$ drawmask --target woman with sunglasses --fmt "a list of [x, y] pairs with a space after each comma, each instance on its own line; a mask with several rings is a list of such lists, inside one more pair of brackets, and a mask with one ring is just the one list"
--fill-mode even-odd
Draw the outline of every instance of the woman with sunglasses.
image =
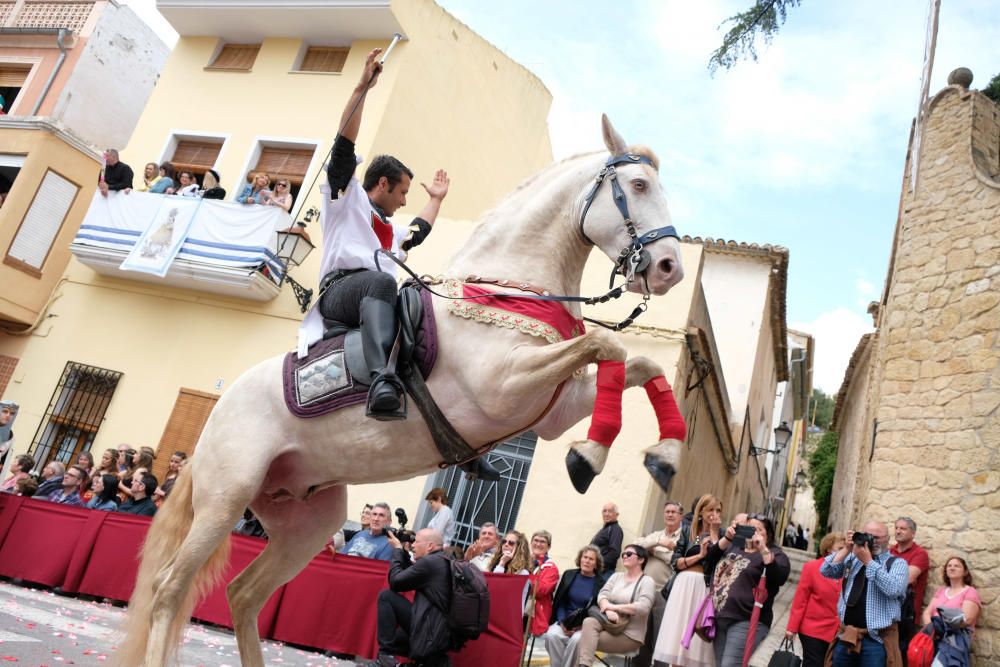
[[500, 545], [500, 549], [494, 554], [489, 566], [489, 571], [496, 573], [530, 575], [529, 567], [531, 560], [528, 544], [524, 535], [517, 531], [509, 531], [505, 536]]
[[705, 561], [710, 547], [722, 538], [722, 502], [712, 494], [705, 494], [696, 502], [690, 529], [680, 533], [671, 562], [675, 573], [669, 598], [663, 613], [663, 619], [673, 619], [673, 622], [661, 622], [653, 654], [654, 660], [680, 667], [709, 667], [715, 663], [712, 646], [697, 635], [693, 636], [689, 646], [686, 650], [681, 643], [691, 618], [697, 611], [707, 594], [712, 570]]
[[633, 653], [638, 650], [644, 641], [648, 616], [652, 607], [656, 590], [654, 580], [643, 573], [648, 557], [647, 551], [641, 546], [630, 544], [623, 549], [621, 558], [625, 571], [614, 573], [602, 588], [598, 596], [598, 606], [610, 622], [616, 623], [625, 618], [628, 622], [621, 634], [613, 634], [605, 630], [597, 619], [588, 616], [583, 622], [578, 643], [576, 665], [589, 667], [594, 664], [596, 650], [621, 654]]
[[276, 181], [274, 190], [267, 192], [263, 195], [263, 200], [266, 205], [281, 207], [286, 213], [289, 212], [292, 205], [292, 197], [290, 189], [290, 182], [285, 178], [280, 178]]
[[750, 631], [750, 619], [756, 603], [754, 592], [762, 576], [766, 576], [766, 599], [763, 603], [752, 641], [755, 650], [767, 635], [773, 620], [773, 603], [780, 587], [787, 581], [790, 571], [789, 557], [775, 544], [774, 525], [770, 519], [760, 514], [750, 514], [746, 523], [754, 529], [754, 535], [740, 545], [735, 532], [737, 522], [733, 521], [718, 544], [709, 549], [707, 561], [715, 564], [713, 587], [713, 600], [716, 617], [716, 633], [713, 643], [717, 667], [740, 667]]

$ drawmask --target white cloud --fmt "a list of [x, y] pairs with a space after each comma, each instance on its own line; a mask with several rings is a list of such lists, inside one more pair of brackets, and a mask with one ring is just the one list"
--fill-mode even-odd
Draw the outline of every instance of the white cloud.
[[855, 282], [855, 286], [858, 296], [857, 301], [858, 307], [867, 308], [868, 304], [879, 296], [876, 286], [867, 280], [864, 275], [859, 272]]
[[828, 394], [835, 395], [839, 390], [850, 358], [862, 335], [873, 331], [870, 317], [845, 308], [841, 307], [821, 314], [813, 322], [791, 323], [790, 328], [810, 334], [814, 337], [815, 343], [814, 379], [813, 385]]
[[169, 23], [160, 13], [157, 9], [155, 0], [129, 0], [123, 3], [129, 7], [172, 49], [178, 40], [178, 34]]

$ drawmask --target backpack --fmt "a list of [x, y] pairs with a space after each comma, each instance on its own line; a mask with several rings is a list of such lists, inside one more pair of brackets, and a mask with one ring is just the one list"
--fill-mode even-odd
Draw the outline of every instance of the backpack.
[[[918, 633], [910, 640], [906, 655], [906, 664], [910, 667], [931, 667], [935, 654], [935, 648], [932, 628], [929, 632], [926, 627], [924, 630]], [[928, 626], [929, 629], [934, 626]]]
[[[907, 584], [905, 595], [901, 603], [900, 613], [899, 630], [901, 645], [905, 646], [916, 631], [916, 608], [914, 591], [912, 585]], [[894, 562], [900, 558], [896, 556], [892, 556], [886, 562], [885, 567], [887, 571], [891, 570]]]
[[484, 573], [476, 566], [470, 562], [456, 559], [449, 559], [450, 564], [451, 584], [450, 609], [448, 611], [448, 623], [456, 640], [461, 641], [475, 639], [488, 629], [490, 610], [490, 596]]

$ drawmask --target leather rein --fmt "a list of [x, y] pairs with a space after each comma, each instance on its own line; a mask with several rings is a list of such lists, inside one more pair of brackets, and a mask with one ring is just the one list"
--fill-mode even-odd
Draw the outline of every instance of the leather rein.
[[[374, 256], [375, 265], [380, 271], [379, 254], [384, 255], [406, 272], [412, 280], [435, 296], [451, 300], [473, 300], [487, 297], [581, 303], [585, 305], [594, 305], [616, 299], [623, 295], [627, 286], [636, 280], [636, 274], [640, 274], [648, 268], [651, 258], [645, 246], [662, 238], [669, 237], [680, 238], [674, 227], [669, 225], [658, 228], [639, 236], [629, 213], [626, 196], [618, 180], [616, 167], [623, 164], [644, 164], [654, 166], [650, 159], [642, 155], [628, 153], [610, 157], [597, 175], [593, 186], [586, 196], [579, 224], [579, 231], [587, 244], [596, 245], [586, 233], [584, 227], [586, 216], [604, 180], [610, 181], [614, 203], [623, 217], [623, 223], [630, 239], [630, 243], [621, 249], [611, 274], [608, 292], [600, 296], [589, 297], [551, 294], [546, 289], [518, 281], [470, 276], [464, 282], [486, 283], [515, 288], [529, 293], [496, 292], [492, 294], [455, 297], [440, 293], [431, 288], [428, 283], [414, 272], [401, 260], [382, 248], [375, 251]], [[634, 320], [647, 310], [650, 296], [647, 288], [644, 292], [642, 301], [624, 320], [612, 325], [587, 317], [581, 318], [586, 322], [614, 331], [620, 331], [633, 324]], [[614, 286], [615, 276], [620, 274], [626, 278], [624, 285]]]

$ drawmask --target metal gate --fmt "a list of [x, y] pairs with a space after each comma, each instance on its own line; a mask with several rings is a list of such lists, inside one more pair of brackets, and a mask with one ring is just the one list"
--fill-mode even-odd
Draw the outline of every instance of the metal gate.
[[456, 528], [451, 544], [466, 547], [477, 538], [479, 526], [486, 522], [496, 523], [500, 536], [515, 526], [538, 436], [530, 430], [505, 442], [488, 454], [488, 461], [502, 473], [502, 479], [495, 483], [468, 480], [458, 466], [436, 473], [431, 486], [444, 488], [455, 514]]
[[37, 470], [43, 468], [49, 461], [56, 460], [66, 463], [74, 462], [81, 451], [89, 451], [121, 377], [123, 373], [68, 361], [27, 454], [35, 459]]

